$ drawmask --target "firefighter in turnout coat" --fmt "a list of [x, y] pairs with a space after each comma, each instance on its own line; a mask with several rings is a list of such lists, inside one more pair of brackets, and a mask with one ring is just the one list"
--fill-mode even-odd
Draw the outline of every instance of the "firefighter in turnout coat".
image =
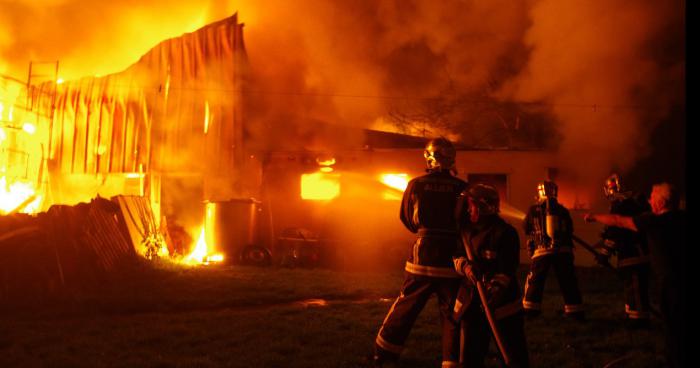
[[404, 193], [400, 211], [400, 219], [407, 229], [418, 235], [405, 266], [405, 279], [399, 295], [391, 307], [375, 339], [375, 348], [374, 361], [375, 366], [381, 366], [386, 362], [396, 361], [416, 319], [431, 296], [437, 294], [442, 324], [443, 334], [442, 341], [443, 367], [456, 367], [458, 363], [459, 347], [459, 327], [451, 318], [461, 276], [455, 272], [452, 261], [453, 256], [465, 255], [459, 239], [458, 224], [456, 217], [457, 205], [460, 194], [467, 186], [466, 182], [452, 175], [454, 168], [456, 152], [451, 143], [443, 137], [429, 141], [424, 152], [428, 168], [428, 174], [412, 179], [409, 183]]
[[477, 279], [482, 280], [485, 286], [489, 307], [493, 313], [496, 327], [513, 367], [525, 368], [529, 366], [520, 288], [516, 276], [516, 271], [519, 265], [520, 243], [516, 229], [504, 221], [499, 215], [499, 196], [495, 188], [477, 183], [462, 194], [468, 211], [461, 227], [463, 245], [471, 248], [474, 259], [470, 262], [464, 257], [454, 258], [455, 270], [465, 277], [460, 288], [454, 310], [454, 318], [461, 321], [462, 335], [462, 355], [460, 361], [468, 368], [483, 367], [491, 338], [491, 331], [475, 285]]
[[568, 210], [557, 201], [558, 188], [553, 181], [545, 181], [538, 186], [538, 203], [530, 207], [524, 222], [525, 234], [529, 237], [528, 247], [532, 260], [526, 281], [523, 305], [527, 315], [536, 316], [540, 314], [546, 278], [549, 268], [553, 266], [565, 302], [564, 309], [565, 315], [578, 320], [584, 320], [584, 312], [582, 302], [582, 298], [575, 273], [572, 236], [573, 232], [573, 223]]
[[[603, 244], [602, 252], [609, 255], [617, 254], [617, 267], [623, 279], [625, 294], [625, 311], [630, 327], [648, 327], [650, 318], [649, 284], [650, 266], [650, 261], [647, 243], [644, 235], [628, 229], [612, 226], [606, 226], [602, 234]], [[610, 203], [610, 214], [633, 217], [650, 210], [648, 204], [635, 198], [630, 191], [622, 191], [618, 175], [611, 175], [604, 184], [604, 192]]]

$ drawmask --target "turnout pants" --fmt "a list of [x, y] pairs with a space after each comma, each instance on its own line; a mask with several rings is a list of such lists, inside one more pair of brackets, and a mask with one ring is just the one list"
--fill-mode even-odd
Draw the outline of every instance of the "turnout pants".
[[407, 273], [399, 296], [392, 305], [380, 329], [375, 341], [375, 350], [377, 355], [398, 357], [403, 349], [406, 340], [417, 318], [432, 294], [437, 294], [442, 326], [442, 347], [443, 367], [456, 367], [459, 357], [459, 326], [451, 317], [452, 310], [460, 282], [459, 278], [447, 278], [424, 276]]
[[625, 313], [629, 319], [640, 320], [650, 320], [649, 278], [650, 268], [648, 264], [639, 264], [641, 265], [627, 266], [620, 268], [620, 272], [622, 276], [624, 284], [625, 300]]
[[[485, 315], [482, 309], [480, 301], [474, 300], [468, 308], [462, 319], [462, 338], [461, 361], [464, 368], [482, 368], [491, 342], [492, 333]], [[518, 311], [517, 313], [503, 318], [496, 321], [497, 327], [510, 358], [512, 367], [525, 368], [529, 367], [529, 361], [526, 338], [524, 331], [523, 311]], [[499, 351], [499, 357], [501, 361], [501, 367], [505, 365]]]
[[534, 257], [530, 266], [530, 271], [526, 279], [525, 294], [523, 301], [523, 306], [526, 311], [541, 311], [541, 306], [543, 298], [546, 277], [550, 267], [553, 267], [565, 302], [564, 311], [567, 315], [578, 314], [583, 314], [582, 298], [575, 273], [573, 258], [573, 254], [569, 252], [561, 252]]

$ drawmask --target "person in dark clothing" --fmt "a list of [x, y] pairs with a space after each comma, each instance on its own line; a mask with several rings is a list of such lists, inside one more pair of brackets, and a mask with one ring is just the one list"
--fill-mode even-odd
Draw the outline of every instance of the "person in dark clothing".
[[[642, 234], [628, 229], [612, 226], [606, 226], [601, 236], [603, 240], [603, 251], [607, 256], [617, 254], [617, 268], [624, 282], [625, 300], [625, 311], [627, 318], [628, 326], [634, 328], [649, 327], [650, 315], [649, 284], [650, 267], [647, 242]], [[648, 204], [637, 199], [631, 191], [624, 191], [621, 186], [619, 177], [615, 173], [607, 179], [603, 188], [606, 196], [610, 203], [610, 213], [625, 216], [636, 216], [649, 210]]]
[[474, 259], [470, 261], [464, 257], [454, 258], [455, 270], [464, 277], [455, 306], [454, 319], [461, 321], [462, 335], [462, 355], [459, 362], [464, 363], [464, 367], [474, 368], [483, 367], [492, 334], [482, 303], [475, 286], [478, 279], [484, 283], [488, 297], [487, 305], [493, 313], [497, 329], [513, 367], [525, 368], [529, 366], [529, 360], [525, 333], [520, 288], [515, 274], [519, 265], [520, 243], [517, 231], [499, 216], [499, 198], [497, 190], [490, 186], [478, 184], [471, 187], [463, 193], [468, 215], [461, 228], [462, 239], [465, 247], [470, 247]]
[[538, 316], [541, 312], [541, 305], [543, 298], [546, 277], [550, 267], [554, 268], [565, 303], [564, 308], [565, 315], [580, 321], [585, 319], [582, 298], [575, 272], [573, 249], [573, 223], [568, 210], [557, 201], [558, 188], [553, 181], [545, 181], [538, 186], [538, 203], [530, 207], [524, 222], [525, 233], [529, 236], [528, 247], [532, 260], [529, 273], [526, 279], [525, 294], [523, 301], [523, 306], [528, 316]]
[[456, 214], [459, 195], [466, 188], [467, 183], [453, 175], [456, 153], [454, 147], [447, 139], [439, 138], [429, 141], [423, 154], [427, 163], [428, 174], [412, 179], [408, 184], [403, 196], [400, 212], [400, 219], [407, 229], [418, 235], [405, 266], [405, 279], [399, 295], [391, 307], [375, 339], [375, 348], [374, 361], [375, 366], [381, 366], [386, 362], [395, 362], [402, 350], [405, 342], [416, 319], [431, 296], [437, 294], [443, 330], [442, 347], [442, 367], [456, 367], [458, 363], [459, 347], [459, 329], [457, 324], [451, 317], [461, 276], [454, 271], [452, 258], [464, 254], [459, 238]]
[[686, 218], [685, 211], [679, 209], [679, 197], [674, 187], [667, 183], [662, 183], [653, 186], [649, 202], [651, 206], [651, 211], [633, 217], [610, 214], [586, 214], [583, 219], [588, 222], [597, 222], [610, 226], [614, 226], [640, 232], [646, 236], [649, 248], [652, 270], [660, 286], [660, 302], [661, 312], [665, 327], [666, 351], [667, 361], [670, 367], [684, 367], [685, 350], [683, 346], [683, 325], [685, 319], [683, 285], [684, 261], [686, 254]]

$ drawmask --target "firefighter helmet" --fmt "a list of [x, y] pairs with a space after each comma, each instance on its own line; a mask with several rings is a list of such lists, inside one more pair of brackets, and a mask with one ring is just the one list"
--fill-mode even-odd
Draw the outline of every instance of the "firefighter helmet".
[[558, 186], [552, 181], [546, 180], [548, 181], [544, 181], [538, 185], [538, 200], [552, 199], [556, 199], [558, 194]]
[[480, 212], [485, 213], [499, 213], [500, 200], [498, 191], [492, 186], [484, 184], [473, 184], [462, 193], [465, 197], [470, 199], [475, 205], [479, 207]]
[[450, 170], [454, 168], [456, 154], [456, 150], [450, 141], [446, 138], [440, 137], [441, 138], [431, 139], [427, 144], [424, 151], [424, 157], [426, 160], [428, 171], [446, 170]]
[[613, 198], [622, 191], [621, 188], [619, 176], [617, 174], [613, 174], [607, 178], [604, 184], [603, 188], [605, 196], [609, 199]]

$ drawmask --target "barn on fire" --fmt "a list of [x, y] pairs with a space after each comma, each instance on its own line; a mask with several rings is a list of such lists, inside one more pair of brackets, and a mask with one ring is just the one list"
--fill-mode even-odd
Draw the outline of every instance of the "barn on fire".
[[[11, 183], [25, 183], [37, 193], [33, 196], [27, 195], [5, 212], [21, 208], [27, 212], [47, 211], [51, 205], [84, 203], [98, 195], [107, 198], [119, 195], [144, 197], [153, 216], [153, 229], [182, 227], [194, 241], [201, 235], [209, 246], [202, 258], [222, 251], [231, 261], [249, 245], [261, 246], [272, 254], [251, 253], [251, 257], [271, 257], [272, 261], [323, 262], [344, 268], [367, 267], [401, 261], [412, 239], [397, 220], [398, 204], [407, 179], [423, 173], [422, 148], [428, 138], [314, 122], [318, 129], [311, 135], [289, 137], [302, 143], [298, 149], [263, 149], [248, 142], [250, 126], [246, 118], [246, 102], [256, 96], [244, 93], [250, 88], [249, 63], [243, 39], [243, 26], [235, 15], [187, 34], [161, 42], [123, 72], [62, 82], [54, 80], [28, 84], [14, 104], [14, 116], [8, 116], [8, 106], [4, 107], [5, 120], [16, 129], [4, 129], [1, 138], [5, 188]], [[537, 182], [549, 177], [561, 181], [563, 203], [573, 209], [589, 208], [593, 199], [583, 197], [564, 168], [558, 168], [555, 151], [511, 148], [487, 149], [461, 145], [457, 157], [459, 176], [472, 182], [487, 182], [496, 186], [508, 205], [503, 212], [516, 222], [533, 199]], [[340, 137], [355, 136], [351, 143], [338, 144]], [[579, 234], [584, 238], [594, 239], [596, 234]], [[591, 262], [585, 256], [577, 258], [580, 263]]]

